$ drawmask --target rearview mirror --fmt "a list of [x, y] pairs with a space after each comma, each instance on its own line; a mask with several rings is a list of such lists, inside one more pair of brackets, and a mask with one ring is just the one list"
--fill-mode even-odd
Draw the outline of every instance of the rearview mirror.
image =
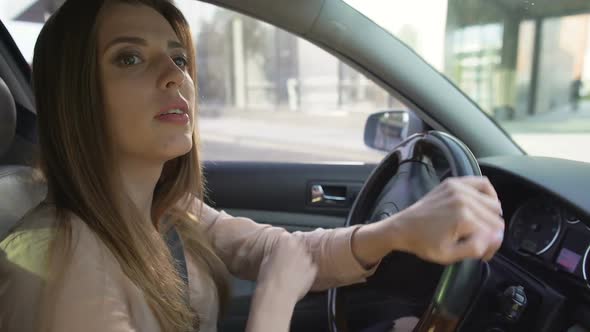
[[393, 150], [396, 146], [409, 136], [415, 133], [424, 131], [424, 122], [411, 112], [403, 110], [391, 110], [373, 114], [368, 117], [365, 127], [364, 136], [365, 144], [370, 147], [379, 150], [388, 152]]

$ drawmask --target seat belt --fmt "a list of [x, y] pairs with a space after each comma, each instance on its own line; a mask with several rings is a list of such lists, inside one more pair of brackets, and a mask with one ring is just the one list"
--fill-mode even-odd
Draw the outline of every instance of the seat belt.
[[165, 235], [164, 237], [167, 245], [174, 260], [175, 266], [179, 275], [184, 283], [184, 295], [186, 303], [189, 304], [188, 287], [188, 275], [186, 261], [183, 249], [183, 245], [180, 237], [178, 233], [175, 225], [172, 225]]

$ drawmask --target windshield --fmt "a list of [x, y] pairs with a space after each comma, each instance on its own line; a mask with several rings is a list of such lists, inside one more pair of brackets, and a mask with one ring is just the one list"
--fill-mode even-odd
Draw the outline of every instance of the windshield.
[[350, 5], [397, 37], [423, 57], [426, 61], [452, 81], [503, 127], [526, 152], [532, 155], [556, 157], [590, 162], [590, 140], [590, 0], [557, 1], [553, 0], [450, 0], [446, 1], [412, 0], [344, 0]]

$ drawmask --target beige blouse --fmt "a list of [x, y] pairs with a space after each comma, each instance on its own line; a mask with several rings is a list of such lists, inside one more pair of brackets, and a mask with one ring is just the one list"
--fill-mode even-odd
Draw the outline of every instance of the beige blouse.
[[[124, 274], [116, 259], [94, 233], [80, 220], [73, 220], [73, 253], [72, 262], [65, 274], [65, 286], [53, 301], [56, 307], [52, 331], [100, 331], [105, 332], [160, 331], [158, 323], [139, 288]], [[38, 314], [39, 307], [38, 303], [45, 272], [43, 268], [45, 254], [51, 237], [51, 226], [54, 216], [51, 205], [41, 205], [25, 217], [21, 225], [0, 243], [0, 331], [33, 331], [33, 323]], [[241, 279], [255, 280], [260, 263], [284, 229], [256, 223], [248, 218], [234, 217], [204, 205], [202, 216], [209, 237], [216, 251], [231, 273]], [[311, 232], [296, 232], [291, 235], [305, 240], [319, 268], [312, 290], [320, 290], [364, 281], [375, 269], [365, 270], [352, 255], [351, 238], [357, 227], [330, 230], [317, 229]], [[213, 280], [200, 272], [186, 250], [190, 304], [199, 312], [202, 332], [215, 332], [218, 316], [218, 300]]]

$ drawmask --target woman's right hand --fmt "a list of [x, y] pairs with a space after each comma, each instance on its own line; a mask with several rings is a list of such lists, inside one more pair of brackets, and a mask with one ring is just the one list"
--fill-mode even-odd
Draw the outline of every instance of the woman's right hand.
[[269, 254], [263, 260], [260, 267], [258, 278], [258, 286], [270, 289], [278, 295], [285, 298], [294, 300], [296, 302], [305, 296], [310, 289], [315, 279], [317, 272], [317, 267], [313, 261], [312, 257], [302, 240], [295, 238], [288, 233], [283, 233], [277, 241]]
[[263, 260], [260, 267], [257, 282], [257, 286], [252, 300], [250, 313], [246, 330], [248, 332], [272, 331], [277, 332], [288, 331], [295, 304], [309, 291], [315, 279], [317, 272], [317, 267], [313, 262], [306, 246], [298, 239], [285, 232], [279, 238], [269, 253]]

